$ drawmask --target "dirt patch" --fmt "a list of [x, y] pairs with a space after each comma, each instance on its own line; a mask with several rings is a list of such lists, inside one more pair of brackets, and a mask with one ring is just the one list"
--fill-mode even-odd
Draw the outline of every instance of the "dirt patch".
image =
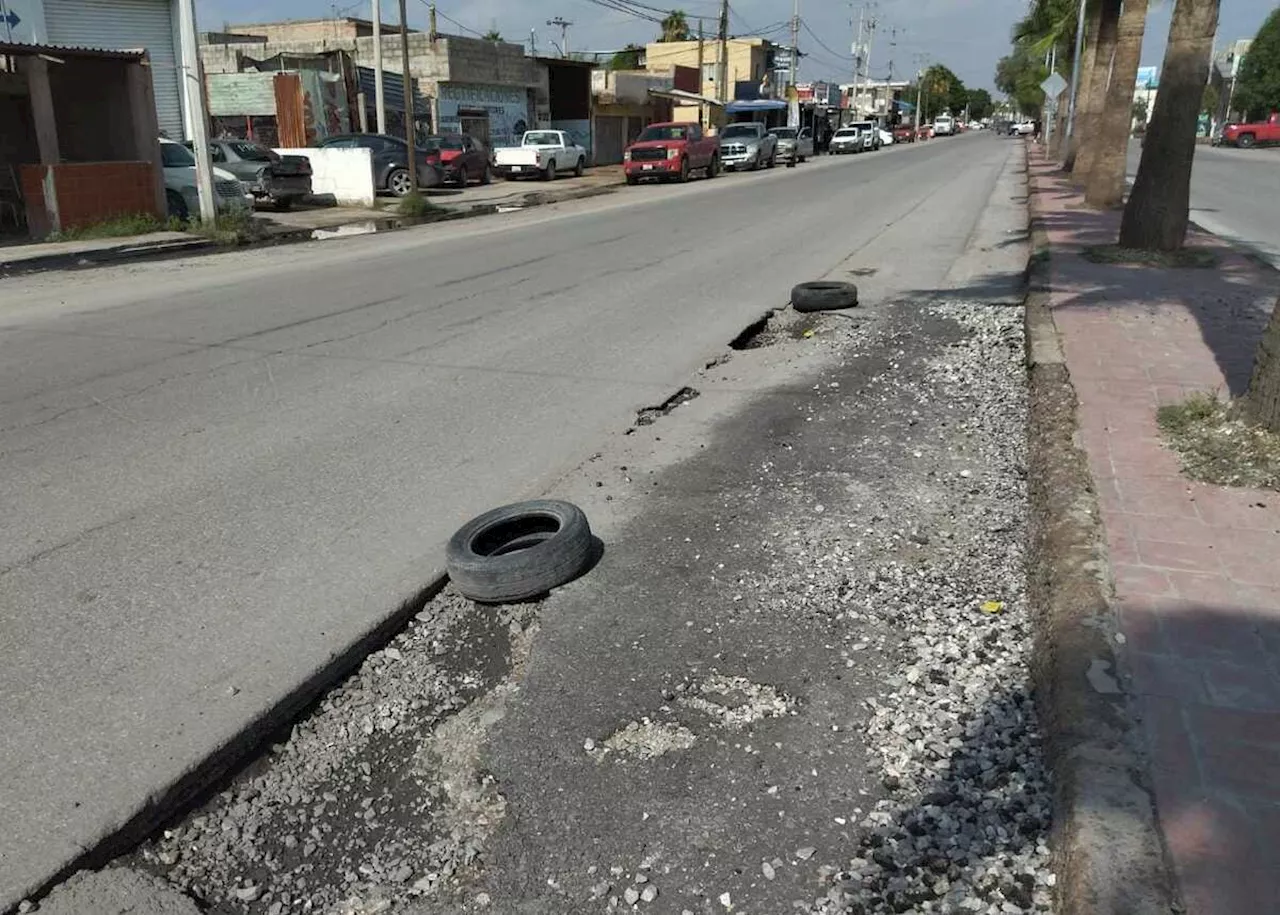
[[1160, 407], [1157, 416], [1159, 426], [1168, 444], [1179, 456], [1183, 470], [1191, 479], [1217, 485], [1263, 489], [1280, 490], [1280, 435], [1242, 420], [1230, 404], [1209, 393], [1198, 393], [1181, 403]]
[[1162, 268], [1215, 268], [1219, 261], [1218, 253], [1209, 249], [1192, 247], [1170, 252], [1124, 248], [1118, 245], [1089, 246], [1082, 250], [1081, 256], [1094, 263], [1157, 267]]

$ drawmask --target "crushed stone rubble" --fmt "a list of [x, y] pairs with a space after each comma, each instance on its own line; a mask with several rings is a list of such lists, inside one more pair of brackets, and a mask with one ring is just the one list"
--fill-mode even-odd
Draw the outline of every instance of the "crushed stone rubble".
[[[881, 396], [874, 386], [892, 384], [919, 408], [893, 417], [850, 447], [869, 455], [898, 435], [909, 435], [921, 473], [886, 473], [882, 486], [849, 482], [847, 505], [812, 505], [811, 522], [768, 532], [778, 566], [725, 583], [735, 594], [753, 591], [760, 607], [821, 624], [838, 639], [845, 664], [882, 672], [881, 690], [865, 702], [866, 741], [883, 793], [864, 810], [831, 810], [853, 837], [843, 848], [779, 848], [771, 861], [745, 863], [771, 885], [793, 866], [807, 867], [820, 895], [792, 901], [792, 910], [817, 915], [892, 913], [1034, 913], [1051, 911], [1054, 876], [1049, 867], [1050, 790], [1030, 685], [1031, 623], [1026, 593], [1026, 397], [1021, 309], [944, 301], [916, 307], [911, 321], [956, 322], [964, 331], [912, 372], [900, 371], [911, 330], [855, 336], [845, 355], [881, 359], [884, 367], [863, 391], [837, 391], [834, 381], [821, 384], [838, 401]], [[482, 867], [486, 841], [504, 814], [501, 789], [483, 772], [479, 746], [487, 721], [499, 713], [534, 636], [536, 607], [478, 608], [446, 588], [387, 648], [374, 654], [229, 786], [134, 854], [134, 865], [163, 876], [218, 915], [366, 915], [413, 911], [415, 903], [455, 891]], [[664, 698], [726, 731], [805, 710], [793, 698], [768, 686], [718, 674], [677, 684]], [[644, 718], [584, 740], [580, 750], [602, 765], [621, 758], [648, 760], [695, 746], [695, 732], [677, 723]], [[674, 902], [679, 892], [642, 867], [589, 868], [591, 900], [603, 911], [688, 911]], [[708, 898], [715, 911], [751, 910], [736, 891]], [[486, 893], [478, 893], [467, 909], [497, 911]]]

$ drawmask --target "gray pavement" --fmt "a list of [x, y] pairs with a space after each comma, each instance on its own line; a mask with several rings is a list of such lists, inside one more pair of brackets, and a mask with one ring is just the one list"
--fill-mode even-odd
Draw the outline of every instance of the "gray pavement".
[[[1191, 220], [1208, 231], [1243, 246], [1280, 268], [1280, 164], [1280, 149], [1241, 150], [1227, 147], [1198, 146], [1193, 167], [1191, 194]], [[1129, 178], [1135, 176], [1141, 149], [1132, 143], [1129, 152]]]
[[[861, 283], [869, 299], [943, 283], [967, 245], [1013, 144], [978, 136], [680, 187], [627, 189], [619, 194], [502, 217], [344, 241], [6, 281], [0, 313], [0, 500], [7, 522], [0, 540], [0, 610], [7, 624], [0, 659], [0, 836], [0, 909], [4, 909], [134, 817], [327, 665], [439, 572], [440, 545], [459, 522], [494, 504], [545, 492], [645, 406], [662, 401], [753, 318], [785, 302], [792, 283], [840, 270], [876, 270]], [[980, 262], [1010, 256], [993, 237], [977, 248]]]

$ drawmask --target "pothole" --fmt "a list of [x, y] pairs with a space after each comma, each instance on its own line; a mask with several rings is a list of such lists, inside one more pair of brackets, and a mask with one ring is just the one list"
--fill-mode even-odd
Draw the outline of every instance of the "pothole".
[[738, 335], [729, 342], [730, 350], [740, 351], [758, 348], [767, 345], [771, 340], [763, 339], [770, 321], [777, 312], [776, 308], [767, 312], [758, 319], [745, 327]]
[[644, 408], [638, 411], [636, 425], [641, 426], [650, 425], [659, 418], [668, 414], [678, 407], [700, 396], [700, 392], [688, 386], [684, 386], [660, 404]]
[[691, 748], [697, 740], [694, 733], [684, 726], [675, 723], [657, 722], [645, 718], [638, 721], [633, 721], [612, 734], [599, 745], [589, 739], [583, 747], [595, 761], [601, 762], [611, 754], [631, 756], [640, 759], [653, 759], [671, 752]]

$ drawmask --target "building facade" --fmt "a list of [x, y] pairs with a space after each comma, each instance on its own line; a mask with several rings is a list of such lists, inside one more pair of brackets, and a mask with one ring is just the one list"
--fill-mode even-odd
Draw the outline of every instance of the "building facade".
[[[645, 49], [645, 67], [651, 73], [665, 73], [675, 66], [701, 68], [700, 88], [697, 94], [727, 101], [743, 98], [772, 97], [775, 83], [774, 72], [779, 48], [767, 39], [754, 37], [728, 39], [724, 48], [727, 71], [725, 87], [718, 87], [721, 46], [716, 39], [649, 43]], [[751, 93], [747, 87], [754, 87]]]

